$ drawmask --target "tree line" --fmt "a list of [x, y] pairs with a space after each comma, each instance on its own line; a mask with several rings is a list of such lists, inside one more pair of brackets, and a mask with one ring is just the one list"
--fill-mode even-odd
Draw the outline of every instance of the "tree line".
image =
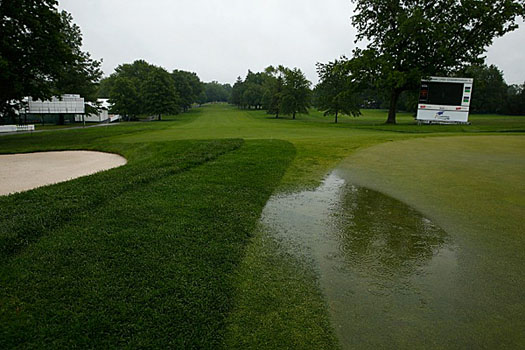
[[277, 67], [269, 66], [262, 72], [254, 73], [249, 70], [244, 80], [239, 76], [233, 87], [230, 102], [233, 104], [245, 109], [265, 109], [269, 114], [273, 114], [277, 119], [281, 115], [291, 115], [294, 120], [298, 113], [308, 113], [308, 109], [311, 105], [311, 83], [300, 69], [296, 68], [291, 69], [281, 65]]
[[230, 98], [232, 87], [228, 84], [221, 84], [215, 81], [208, 83], [203, 83], [196, 73], [180, 70], [174, 70], [170, 73], [165, 69], [142, 60], [137, 60], [133, 63], [119, 65], [111, 75], [101, 80], [98, 95], [102, 98], [108, 98], [112, 105], [111, 112], [121, 115], [126, 120], [133, 120], [142, 115], [156, 116], [159, 121], [163, 114], [175, 115], [187, 111], [195, 104], [202, 104], [210, 102], [227, 102]]

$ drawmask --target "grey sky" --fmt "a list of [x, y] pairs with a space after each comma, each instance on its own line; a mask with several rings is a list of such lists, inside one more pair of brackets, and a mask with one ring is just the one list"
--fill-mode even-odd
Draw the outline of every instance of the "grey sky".
[[[96, 59], [104, 58], [103, 69], [107, 76], [121, 63], [128, 63], [140, 58], [169, 70], [180, 69], [197, 72], [203, 81], [215, 80], [233, 83], [237, 76], [245, 76], [248, 69], [259, 71], [269, 65], [282, 65], [301, 68], [313, 82], [317, 81], [315, 62], [327, 62], [344, 54], [349, 55], [354, 47], [355, 29], [351, 27], [352, 4], [349, 0], [124, 0], [59, 0], [61, 8], [71, 13], [83, 32], [84, 48]], [[496, 40], [488, 53], [488, 63], [493, 63], [503, 70], [508, 83], [523, 83], [525, 79], [525, 26], [522, 21], [520, 28], [516, 31]]]

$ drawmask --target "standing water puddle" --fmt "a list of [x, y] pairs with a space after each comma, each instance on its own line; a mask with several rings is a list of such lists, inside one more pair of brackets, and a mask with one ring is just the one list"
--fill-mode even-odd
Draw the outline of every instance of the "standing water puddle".
[[445, 344], [439, 339], [453, 332], [454, 325], [447, 322], [454, 304], [453, 286], [458, 283], [456, 274], [457, 262], [455, 247], [446, 233], [417, 211], [403, 203], [377, 192], [349, 184], [334, 172], [316, 190], [272, 197], [265, 207], [261, 220], [264, 228], [286, 243], [290, 250], [312, 261], [319, 274], [320, 283], [328, 303], [333, 323], [343, 348], [390, 348], [421, 347], [438, 343]]

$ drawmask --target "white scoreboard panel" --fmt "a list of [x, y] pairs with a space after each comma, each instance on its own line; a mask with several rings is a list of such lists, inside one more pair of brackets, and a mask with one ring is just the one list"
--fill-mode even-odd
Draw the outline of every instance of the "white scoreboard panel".
[[431, 77], [423, 81], [422, 79], [418, 106], [417, 121], [425, 123], [468, 123], [472, 93], [473, 79], [465, 78]]

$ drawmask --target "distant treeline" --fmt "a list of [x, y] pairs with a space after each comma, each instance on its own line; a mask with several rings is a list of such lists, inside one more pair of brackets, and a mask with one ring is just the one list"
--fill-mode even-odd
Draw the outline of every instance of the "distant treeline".
[[[322, 111], [327, 115], [335, 116], [335, 122], [340, 115], [359, 116], [359, 109], [389, 109], [390, 97], [388, 91], [382, 91], [370, 85], [356, 84], [351, 81], [350, 67], [347, 59], [343, 58], [326, 64], [318, 64], [319, 83], [310, 91], [310, 84], [299, 69], [292, 70], [281, 66], [277, 68], [269, 67], [264, 71], [255, 73], [249, 70], [244, 80], [240, 76], [232, 88], [230, 103], [245, 109], [262, 109], [267, 110], [269, 114], [284, 114], [307, 113], [308, 107], [312, 106]], [[472, 113], [486, 114], [491, 113], [498, 114], [525, 115], [525, 84], [517, 85], [507, 85], [503, 77], [503, 73], [494, 65], [471, 65], [457, 76], [474, 78], [473, 98], [471, 108]], [[398, 111], [416, 112], [420, 92], [416, 89], [405, 91], [401, 94], [397, 106]]]
[[311, 92], [310, 88], [311, 84], [306, 78], [303, 72], [297, 68], [290, 69], [283, 66], [274, 67], [270, 66], [263, 72], [254, 73], [249, 70], [245, 80], [239, 77], [233, 87], [230, 102], [233, 104], [245, 109], [265, 109], [269, 114], [273, 114], [277, 118], [281, 115], [290, 115], [295, 119], [297, 113], [308, 113], [308, 109], [311, 105]]
[[[457, 76], [474, 78], [473, 94], [471, 106], [471, 112], [479, 114], [494, 114], [525, 115], [525, 84], [513, 84], [509, 85], [505, 82], [502, 71], [494, 65], [488, 65], [484, 64], [471, 66]], [[374, 108], [387, 109], [389, 104], [389, 96], [376, 89], [370, 88], [360, 92], [361, 103], [363, 108]], [[405, 91], [400, 97], [398, 104], [398, 110], [416, 113], [419, 95], [419, 91]]]
[[114, 73], [108, 77], [101, 80], [98, 93], [99, 98], [108, 98], [113, 105], [112, 112], [123, 116], [127, 120], [131, 120], [143, 115], [156, 116], [160, 119], [162, 114], [176, 114], [187, 111], [195, 104], [202, 104], [210, 102], [226, 102], [230, 99], [232, 87], [228, 84], [221, 84], [217, 82], [203, 83], [196, 73], [179, 70], [175, 70], [170, 73], [163, 68], [150, 64], [143, 60], [138, 60], [130, 64], [123, 64], [117, 67]]
[[[350, 80], [348, 60], [343, 59], [325, 64], [318, 64], [319, 83], [311, 90], [311, 84], [299, 68], [292, 69], [282, 66], [274, 67], [270, 66], [261, 72], [249, 71], [244, 79], [238, 77], [234, 86], [217, 82], [203, 83], [196, 73], [176, 70], [170, 73], [163, 68], [138, 60], [130, 64], [123, 64], [117, 67], [114, 73], [100, 82], [99, 97], [108, 98], [113, 105], [112, 112], [119, 114], [130, 120], [142, 115], [156, 116], [160, 119], [161, 114], [177, 114], [188, 110], [193, 105], [214, 102], [228, 102], [244, 109], [262, 109], [275, 116], [290, 115], [295, 118], [297, 113], [307, 113], [311, 106], [316, 107], [327, 115], [335, 116], [335, 122], [342, 115], [359, 116], [359, 109], [388, 109], [390, 101], [389, 93], [367, 85], [357, 85]], [[474, 78], [473, 98], [471, 107], [472, 113], [485, 113], [525, 115], [525, 84], [517, 85], [507, 85], [501, 71], [494, 65], [472, 65], [457, 76]], [[402, 93], [397, 104], [397, 110], [415, 113], [417, 109], [419, 90], [409, 90]]]

